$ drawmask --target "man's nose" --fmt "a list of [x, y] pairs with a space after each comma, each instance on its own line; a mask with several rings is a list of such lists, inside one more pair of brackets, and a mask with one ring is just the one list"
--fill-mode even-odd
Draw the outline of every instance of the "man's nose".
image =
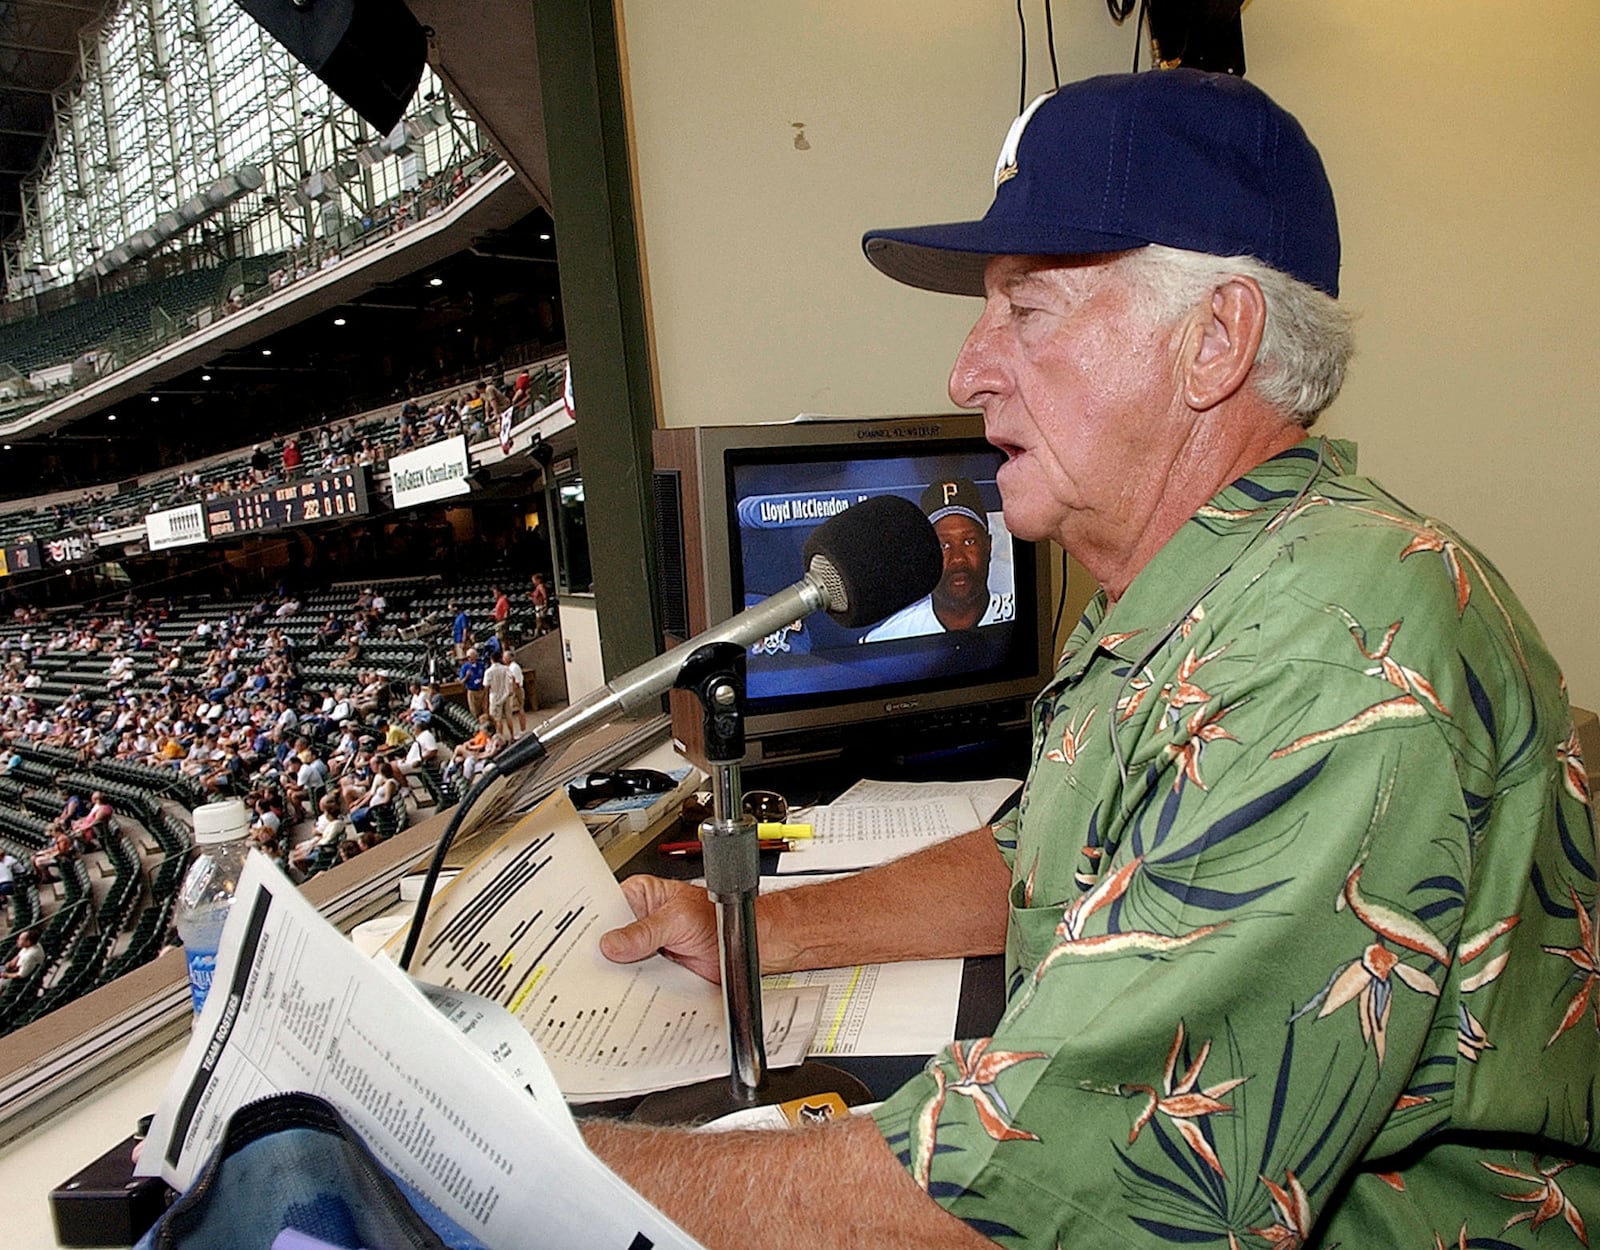
[[953, 365], [947, 389], [952, 402], [959, 408], [973, 409], [982, 407], [986, 399], [1004, 390], [1006, 380], [997, 367], [993, 339], [995, 323], [991, 313], [991, 302], [986, 302], [984, 310], [966, 337]]
[[976, 561], [976, 552], [962, 543], [953, 543], [944, 549], [944, 566], [947, 571], [972, 567]]

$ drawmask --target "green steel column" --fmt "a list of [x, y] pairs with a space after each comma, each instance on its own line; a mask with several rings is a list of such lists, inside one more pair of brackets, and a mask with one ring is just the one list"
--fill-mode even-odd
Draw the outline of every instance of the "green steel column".
[[580, 468], [585, 484], [587, 521], [605, 671], [611, 678], [656, 655], [660, 649], [653, 597], [639, 592], [653, 583], [650, 437], [655, 423], [616, 25], [611, 0], [534, 0], [533, 5], [564, 316], [573, 371]]

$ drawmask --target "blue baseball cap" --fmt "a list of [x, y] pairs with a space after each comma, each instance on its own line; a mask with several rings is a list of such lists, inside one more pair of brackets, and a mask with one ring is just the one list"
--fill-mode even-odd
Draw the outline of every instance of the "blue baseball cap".
[[982, 220], [867, 232], [862, 243], [872, 265], [902, 283], [939, 292], [982, 296], [984, 264], [996, 255], [1079, 255], [1123, 251], [1154, 243], [1219, 256], [1249, 255], [1336, 298], [1341, 250], [1333, 195], [1320, 156], [1297, 121], [1259, 89], [1237, 77], [1179, 68], [1097, 77], [1063, 86], [1039, 98], [1012, 124], [995, 167], [995, 199]]

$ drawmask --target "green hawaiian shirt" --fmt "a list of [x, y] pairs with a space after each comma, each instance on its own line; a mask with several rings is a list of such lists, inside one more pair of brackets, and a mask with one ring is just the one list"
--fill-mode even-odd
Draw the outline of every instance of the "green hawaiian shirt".
[[1034, 711], [1034, 760], [1017, 814], [995, 832], [1012, 872], [1007, 959], [1008, 1007], [993, 1037], [953, 1043], [876, 1113], [880, 1128], [919, 1184], [955, 1215], [1004, 1246], [1466, 1248], [1584, 1246], [1599, 1209], [1600, 998], [1594, 824], [1561, 676], [1517, 600], [1481, 553], [1355, 473], [1351, 445], [1307, 439], [1227, 487], [1168, 542], [1114, 606], [1092, 602]]

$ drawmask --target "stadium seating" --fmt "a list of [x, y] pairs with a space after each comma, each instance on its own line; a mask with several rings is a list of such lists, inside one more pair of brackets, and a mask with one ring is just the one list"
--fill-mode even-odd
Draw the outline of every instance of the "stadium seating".
[[[36, 508], [25, 501], [0, 502], [0, 544], [31, 539], [40, 541], [89, 528], [121, 529], [140, 526], [147, 512], [178, 507], [202, 499], [208, 492], [233, 493], [239, 482], [250, 474], [251, 448], [242, 448], [148, 476], [137, 482], [86, 488], [80, 497], [103, 496], [98, 500], [67, 507]], [[401, 449], [398, 430], [399, 403], [392, 403], [350, 420], [356, 439], [374, 447], [374, 464], [379, 467]], [[565, 362], [564, 354], [520, 366], [532, 376], [527, 412], [537, 412], [561, 394]], [[322, 471], [321, 455], [316, 451], [321, 427], [315, 426], [292, 432], [306, 453], [299, 469], [285, 476], [275, 447], [272, 472], [276, 479], [306, 478]], [[460, 391], [459, 384], [415, 397], [424, 408]], [[201, 484], [198, 491], [181, 487], [180, 478], [198, 474]], [[8, 327], [0, 326], [0, 363], [4, 363], [4, 333]]]
[[[134, 759], [95, 758], [94, 750], [23, 740], [13, 744], [17, 758], [0, 778], [0, 843], [24, 862], [51, 845], [50, 824], [58, 818], [69, 795], [102, 794], [115, 813], [115, 827], [104, 830], [96, 845], [60, 865], [60, 883], [20, 882], [11, 902], [12, 930], [34, 928], [48, 954], [47, 970], [27, 988], [10, 983], [0, 994], [0, 1034], [155, 957], [167, 940], [192, 841], [188, 812], [212, 796], [192, 775]], [[336, 684], [355, 688], [364, 671], [386, 675], [391, 707], [404, 707], [407, 681], [420, 674], [430, 653], [439, 654], [452, 598], [469, 604], [479, 621], [485, 620], [492, 584], [515, 588], [520, 582], [507, 570], [447, 587], [434, 575], [376, 583], [388, 601], [384, 632], [365, 641], [355, 667], [339, 665], [346, 644], [318, 638], [325, 617], [350, 618], [366, 583], [338, 585], [305, 592], [294, 615], [258, 620], [253, 629], [277, 628], [295, 643], [296, 667], [308, 697]], [[219, 635], [197, 636], [197, 626], [248, 614], [254, 603], [211, 600], [174, 604], [154, 628], [160, 648], [133, 652], [133, 678], [118, 688], [108, 687], [111, 654], [77, 646], [37, 650], [55, 636], [83, 627], [67, 613], [31, 623], [0, 621], [0, 649], [17, 650], [23, 633], [32, 634], [28, 666], [46, 680], [27, 693], [49, 708], [76, 691], [94, 715], [112, 716], [118, 692], [157, 696], [171, 680], [197, 681]], [[414, 771], [419, 797], [441, 809], [459, 800], [461, 785], [444, 783], [438, 763]], [[446, 749], [477, 731], [467, 709], [447, 701], [435, 717], [434, 727]], [[371, 829], [381, 838], [391, 837], [409, 822], [412, 791], [408, 784], [392, 803], [372, 810]], [[99, 628], [102, 642], [129, 637], [131, 627], [113, 614]], [[434, 637], [417, 634], [407, 623], [432, 613]], [[319, 854], [311, 868], [331, 867], [340, 855], [337, 846]], [[378, 737], [384, 730], [371, 716], [359, 718], [359, 732]], [[531, 633], [531, 614], [513, 612], [511, 629]], [[166, 663], [175, 652], [179, 663], [169, 674]]]
[[137, 284], [36, 316], [0, 326], [0, 360], [26, 375], [44, 367], [77, 359], [91, 349], [101, 349], [118, 361], [143, 354], [144, 344], [153, 336], [152, 321], [155, 313], [177, 323], [186, 320], [195, 310], [217, 301], [223, 293], [219, 288], [228, 271], [222, 267], [196, 269], [153, 282]]

